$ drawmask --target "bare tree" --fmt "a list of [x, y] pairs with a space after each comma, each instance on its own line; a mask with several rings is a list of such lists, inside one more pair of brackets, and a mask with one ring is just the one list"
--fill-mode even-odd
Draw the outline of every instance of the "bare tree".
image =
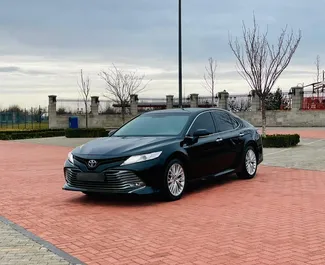
[[129, 104], [130, 100], [130, 96], [133, 94], [137, 94], [144, 91], [151, 80], [143, 84], [145, 75], [138, 75], [136, 71], [132, 72], [124, 72], [123, 70], [119, 69], [113, 64], [113, 67], [108, 69], [107, 71], [100, 71], [99, 76], [106, 82], [106, 90], [108, 95], [104, 95], [115, 103], [121, 106], [122, 112], [122, 118], [123, 124], [125, 121], [126, 108]]
[[316, 69], [316, 82], [320, 82], [320, 57], [321, 56], [317, 55], [315, 63]]
[[215, 91], [216, 73], [217, 65], [217, 61], [210, 57], [208, 60], [208, 66], [205, 67], [206, 72], [204, 75], [204, 81], [205, 81], [203, 85], [206, 90], [211, 94], [211, 98], [212, 106], [214, 106], [214, 102], [215, 96], [214, 97]]
[[[321, 56], [317, 55], [315, 63], [316, 69], [316, 82], [320, 82], [320, 57]], [[319, 89], [317, 89], [317, 97], [319, 97], [319, 93], [320, 93]]]
[[80, 83], [78, 80], [79, 91], [82, 96], [85, 107], [86, 119], [86, 128], [88, 128], [88, 103], [90, 92], [90, 81], [89, 77], [84, 78], [83, 71], [81, 68], [80, 75]]
[[262, 121], [262, 134], [265, 135], [266, 129], [266, 111], [265, 100], [276, 82], [282, 73], [288, 66], [301, 40], [301, 30], [296, 37], [293, 31], [287, 34], [287, 26], [282, 30], [280, 35], [276, 44], [270, 44], [268, 38], [268, 30], [264, 33], [260, 33], [259, 28], [253, 15], [253, 29], [247, 29], [243, 21], [243, 43], [239, 42], [238, 38], [233, 42], [229, 37], [229, 45], [237, 60], [237, 68], [240, 75], [246, 80], [249, 85], [256, 93], [261, 103]]

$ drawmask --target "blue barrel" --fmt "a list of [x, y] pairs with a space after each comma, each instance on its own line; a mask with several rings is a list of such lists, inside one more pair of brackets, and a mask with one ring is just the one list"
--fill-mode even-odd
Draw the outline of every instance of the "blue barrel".
[[69, 117], [69, 128], [76, 129], [78, 128], [78, 117]]

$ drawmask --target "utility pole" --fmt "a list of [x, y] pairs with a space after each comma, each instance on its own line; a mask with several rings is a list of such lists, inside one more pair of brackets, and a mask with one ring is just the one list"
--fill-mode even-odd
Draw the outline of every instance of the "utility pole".
[[179, 0], [178, 13], [178, 51], [179, 69], [179, 97], [178, 95], [179, 103], [179, 108], [182, 108], [182, 26], [181, 21], [182, 17], [181, 16], [182, 12], [181, 9], [181, 0]]

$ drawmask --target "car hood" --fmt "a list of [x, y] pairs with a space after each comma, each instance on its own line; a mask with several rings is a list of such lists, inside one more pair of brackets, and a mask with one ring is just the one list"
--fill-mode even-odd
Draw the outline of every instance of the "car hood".
[[178, 138], [170, 137], [107, 137], [103, 138], [99, 138], [91, 141], [85, 144], [80, 146], [73, 150], [73, 154], [79, 156], [83, 157], [91, 155], [92, 156], [116, 157], [134, 155], [138, 153], [142, 153], [158, 151], [159, 148], [163, 149], [167, 145], [173, 143]]

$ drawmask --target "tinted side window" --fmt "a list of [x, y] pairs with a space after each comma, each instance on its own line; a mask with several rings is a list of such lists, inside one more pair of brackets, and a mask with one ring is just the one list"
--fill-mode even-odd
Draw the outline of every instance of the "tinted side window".
[[215, 111], [213, 113], [216, 123], [217, 126], [217, 130], [220, 132], [231, 130], [237, 127], [238, 125], [238, 124], [234, 119], [233, 120], [229, 114], [223, 111]]
[[189, 135], [193, 135], [194, 132], [199, 129], [205, 129], [212, 133], [215, 133], [215, 128], [211, 114], [208, 112], [199, 115], [193, 124], [189, 132]]

